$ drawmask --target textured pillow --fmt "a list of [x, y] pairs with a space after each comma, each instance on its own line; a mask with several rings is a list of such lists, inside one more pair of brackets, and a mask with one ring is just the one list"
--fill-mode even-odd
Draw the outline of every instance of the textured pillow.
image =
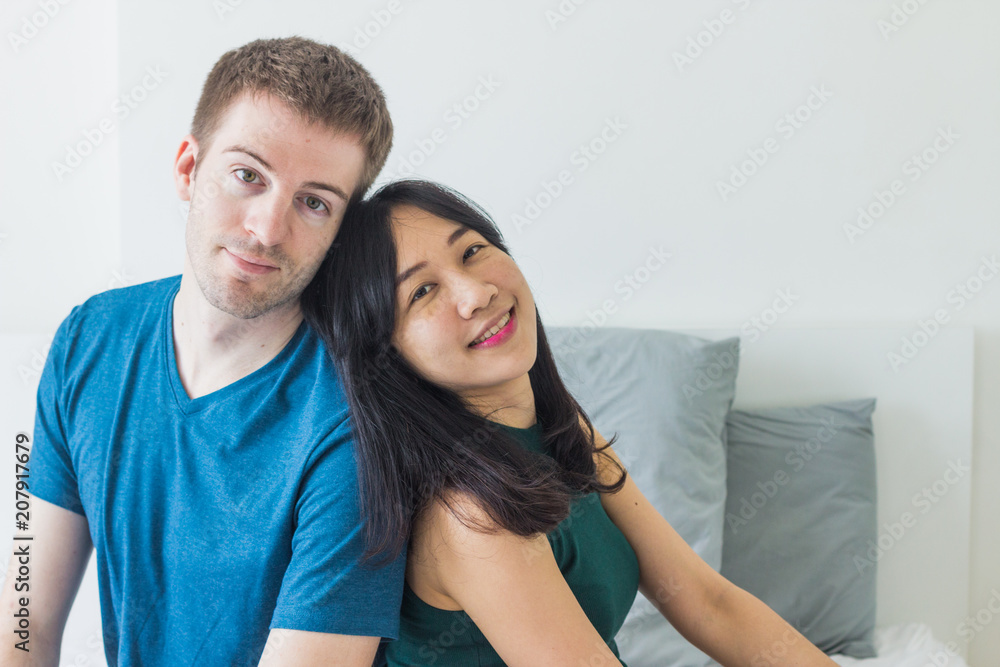
[[876, 656], [873, 640], [876, 598], [875, 561], [861, 560], [877, 538], [876, 475], [872, 420], [876, 399], [867, 398], [815, 406], [731, 411], [727, 418], [727, 493], [722, 575], [761, 599], [823, 651], [861, 658]]
[[[739, 361], [739, 337], [713, 341], [674, 332], [615, 328], [585, 329], [549, 328], [545, 329], [563, 380], [604, 437], [620, 436], [614, 448], [642, 492], [697, 553], [717, 571], [721, 563], [726, 484], [724, 433], [726, 416], [732, 404]], [[646, 665], [696, 667], [713, 664], [711, 659], [684, 639], [640, 593], [617, 639], [624, 662], [639, 667]]]

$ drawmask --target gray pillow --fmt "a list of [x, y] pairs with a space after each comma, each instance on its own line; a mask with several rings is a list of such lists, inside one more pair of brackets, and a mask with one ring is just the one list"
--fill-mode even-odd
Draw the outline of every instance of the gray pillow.
[[868, 398], [820, 405], [732, 411], [727, 418], [727, 500], [722, 575], [761, 599], [823, 651], [859, 658], [875, 657], [873, 638], [876, 607], [876, 569], [874, 561], [858, 561], [855, 556], [866, 554], [877, 537], [876, 474], [872, 419], [876, 398]]
[[[726, 484], [724, 435], [725, 419], [734, 398], [739, 356], [739, 337], [713, 341], [669, 331], [593, 327], [585, 329], [551, 328], [545, 329], [563, 381], [605, 437], [620, 436], [614, 447], [641, 491], [703, 559], [717, 571], [721, 563]], [[640, 593], [617, 639], [624, 662], [639, 667], [646, 665], [695, 667], [712, 664], [711, 659], [684, 639]]]

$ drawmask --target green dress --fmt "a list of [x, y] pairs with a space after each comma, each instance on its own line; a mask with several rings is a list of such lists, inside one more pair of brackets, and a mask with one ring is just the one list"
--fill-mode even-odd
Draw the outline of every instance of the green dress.
[[[569, 516], [547, 535], [560, 570], [592, 624], [617, 657], [619, 653], [614, 637], [621, 627], [637, 593], [639, 577], [638, 560], [626, 538], [605, 513], [598, 493], [592, 493], [574, 501]], [[505, 664], [482, 633], [465, 612], [439, 609], [424, 602], [406, 585], [403, 595], [400, 622], [400, 637], [386, 646], [387, 665], [392, 666], [476, 667], [501, 666]], [[543, 453], [541, 426], [537, 424], [527, 429], [504, 426], [524, 447]]]

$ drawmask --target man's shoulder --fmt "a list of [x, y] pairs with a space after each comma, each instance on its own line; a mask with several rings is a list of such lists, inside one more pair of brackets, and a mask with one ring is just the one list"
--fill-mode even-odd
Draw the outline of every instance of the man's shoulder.
[[85, 351], [105, 357], [112, 357], [116, 346], [128, 346], [151, 333], [165, 310], [166, 301], [179, 286], [180, 275], [122, 288], [109, 290], [92, 296], [73, 308], [60, 325], [55, 337], [60, 345], [66, 347], [69, 355], [75, 357]]
[[136, 308], [146, 305], [161, 304], [174, 292], [178, 289], [181, 276], [177, 275], [131, 286], [108, 290], [91, 296], [79, 307], [81, 314], [107, 314], [135, 312]]
[[[180, 282], [180, 275], [121, 288], [113, 289], [93, 295], [72, 310], [65, 323], [72, 332], [73, 336], [84, 334], [103, 336], [113, 332], [122, 333], [132, 331], [142, 323], [157, 319], [162, 312], [167, 299], [178, 289]], [[149, 313], [155, 317], [149, 318]]]

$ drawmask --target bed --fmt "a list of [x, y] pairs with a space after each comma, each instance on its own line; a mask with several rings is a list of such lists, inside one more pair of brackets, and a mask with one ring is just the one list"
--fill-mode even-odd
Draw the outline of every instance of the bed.
[[[920, 339], [912, 330], [885, 328], [827, 328], [760, 330], [693, 329], [670, 331], [587, 327], [551, 327], [546, 330], [563, 378], [604, 435], [619, 434], [615, 447], [640, 487], [692, 547], [716, 569], [760, 597], [842, 665], [941, 665], [964, 667], [968, 635], [961, 626], [969, 611], [970, 480], [973, 358], [972, 329], [952, 327]], [[617, 639], [629, 667], [716, 665], [666, 624], [648, 601], [639, 598]], [[784, 646], [758, 656], [755, 665], [780, 664]]]
[[[547, 329], [564, 378], [605, 435], [620, 432], [615, 447], [637, 480], [642, 472], [654, 471], [653, 479], [643, 481], [643, 491], [671, 504], [664, 514], [698, 552], [717, 568], [721, 567], [725, 524], [718, 505], [732, 499], [718, 481], [730, 482], [721, 439], [735, 411], [777, 410], [876, 400], [871, 415], [878, 503], [873, 537], [890, 547], [877, 561], [874, 627], [869, 638], [875, 657], [833, 656], [840, 665], [871, 667], [963, 667], [966, 647], [961, 627], [969, 608], [970, 483], [967, 477], [948, 487], [925, 514], [914, 503], [914, 496], [938, 483], [953, 463], [968, 464], [971, 458], [973, 336], [970, 328], [949, 327], [940, 331], [895, 371], [886, 356], [914, 338], [912, 330], [881, 328], [826, 328], [755, 330], [707, 329], [648, 331], [591, 327]], [[712, 661], [662, 626], [657, 614], [639, 600], [618, 639], [630, 667], [713, 665]], [[84, 665], [104, 665], [95, 563], [92, 559], [64, 635], [63, 663]], [[28, 384], [36, 380], [28, 358], [43, 360], [46, 341], [40, 336], [7, 336], [7, 366], [20, 370], [25, 386], [5, 387], [5, 404], [26, 420], [15, 429], [29, 431], [35, 393]], [[698, 431], [705, 452], [691, 449], [695, 438], [656, 437], [637, 428], [650, 415], [657, 415], [668, 429], [674, 420]], [[897, 539], [889, 531], [908, 510], [920, 518]], [[686, 458], [703, 465], [703, 474], [673, 481]], [[773, 481], [773, 474], [750, 483]], [[684, 413], [680, 421], [670, 418], [677, 411]], [[675, 486], [686, 493], [670, 495]], [[792, 618], [793, 626], [809, 621]], [[712, 405], [701, 400], [714, 395]]]

